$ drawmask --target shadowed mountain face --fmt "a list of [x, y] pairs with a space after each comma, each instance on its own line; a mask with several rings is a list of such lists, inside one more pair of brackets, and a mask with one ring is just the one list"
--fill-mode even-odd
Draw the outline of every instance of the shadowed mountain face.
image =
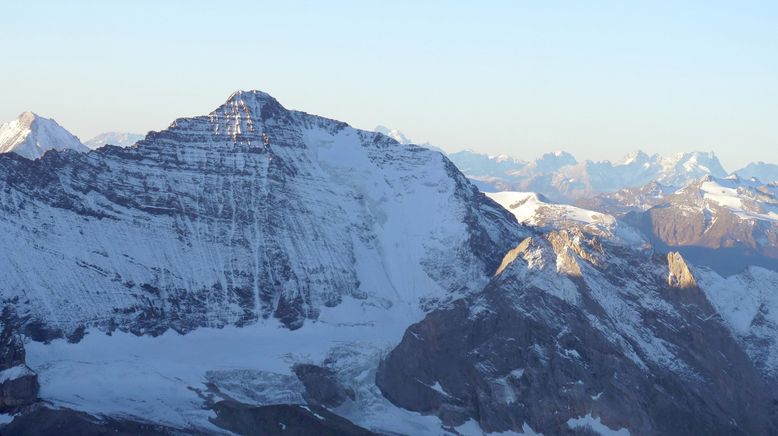
[[429, 314], [423, 321], [408, 328], [401, 344], [388, 355], [379, 368], [377, 383], [387, 397], [396, 404], [409, 409], [437, 415], [448, 426], [460, 426], [473, 419], [486, 432], [519, 431], [528, 428], [547, 434], [562, 434], [576, 428], [584, 417], [604, 426], [602, 430], [635, 435], [666, 434], [766, 434], [778, 430], [774, 412], [774, 391], [726, 327], [692, 276], [682, 257], [676, 254], [664, 258], [607, 242], [585, 234], [563, 230], [529, 238], [508, 255], [506, 265], [484, 291]]
[[470, 291], [482, 285], [505, 251], [518, 240], [519, 227], [510, 215], [474, 188], [442, 154], [411, 145], [402, 145], [380, 134], [356, 130], [340, 122], [286, 109], [273, 98], [261, 92], [238, 92], [210, 115], [176, 120], [167, 130], [152, 133], [132, 148], [105, 147], [87, 154], [55, 153], [33, 162], [7, 155], [0, 157], [0, 245], [15, 248], [0, 253], [1, 294], [28, 324], [35, 321], [68, 334], [84, 324], [154, 333], [170, 328], [185, 332], [200, 326], [242, 325], [273, 316], [292, 329], [317, 316], [321, 308], [337, 306], [345, 298], [365, 300], [371, 304], [402, 307], [417, 311], [452, 293]]
[[778, 190], [775, 185], [763, 185], [757, 181], [745, 180], [736, 177], [724, 179], [706, 177], [662, 198], [657, 205], [642, 212], [633, 212], [624, 219], [643, 230], [657, 247], [680, 250], [696, 264], [709, 266], [723, 274], [728, 275], [742, 271], [752, 264], [778, 270]]

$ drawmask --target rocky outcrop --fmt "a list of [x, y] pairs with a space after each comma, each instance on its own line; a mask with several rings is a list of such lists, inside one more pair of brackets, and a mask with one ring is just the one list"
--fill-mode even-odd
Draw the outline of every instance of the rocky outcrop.
[[318, 405], [323, 407], [332, 408], [339, 406], [344, 403], [347, 399], [354, 399], [354, 393], [351, 389], [343, 387], [338, 381], [335, 373], [329, 368], [311, 364], [298, 364], [293, 367], [294, 372], [305, 387], [304, 399], [310, 404]]
[[693, 288], [697, 287], [697, 282], [688, 266], [680, 253], [676, 252], [667, 253], [668, 270], [669, 268], [668, 279], [668, 286], [675, 288]]
[[107, 435], [118, 436], [170, 436], [186, 434], [201, 434], [158, 424], [136, 421], [128, 419], [104, 417], [100, 418], [66, 408], [56, 409], [40, 406], [15, 417], [12, 422], [0, 428], [0, 434], [7, 436], [103, 436]]
[[778, 197], [778, 187], [774, 185], [764, 185], [757, 181], [732, 177], [724, 179], [712, 177], [704, 177], [663, 198], [645, 211], [633, 211], [626, 215], [625, 219], [644, 232], [656, 246], [663, 250], [680, 252], [686, 259], [697, 265], [707, 266], [726, 276], [739, 273], [754, 265], [778, 271]]
[[[774, 391], [724, 325], [716, 320], [715, 310], [700, 292], [669, 292], [666, 261], [658, 255], [604, 243], [601, 262], [588, 262], [571, 246], [552, 236], [553, 244], [540, 237], [529, 238], [483, 292], [428, 314], [423, 321], [410, 327], [401, 342], [381, 363], [376, 380], [384, 395], [398, 406], [436, 416], [452, 428], [474, 419], [484, 432], [522, 431], [527, 427], [544, 434], [565, 434], [586, 416], [614, 431], [625, 429], [633, 435], [673, 434], [769, 434], [777, 431]], [[560, 275], [556, 269], [561, 246], [565, 257], [575, 261], [581, 273]]]
[[293, 405], [251, 406], [232, 401], [220, 401], [213, 406], [217, 416], [211, 421], [219, 426], [237, 434], [249, 436], [271, 436], [280, 435], [299, 436], [308, 435], [337, 436], [369, 436], [375, 434], [365, 429], [357, 426], [345, 419], [334, 414], [325, 408], [313, 405], [309, 406]]
[[26, 364], [24, 347], [20, 337], [16, 334], [10, 325], [5, 324], [0, 331], [0, 412], [12, 411], [35, 402], [37, 398], [39, 388], [37, 376]]

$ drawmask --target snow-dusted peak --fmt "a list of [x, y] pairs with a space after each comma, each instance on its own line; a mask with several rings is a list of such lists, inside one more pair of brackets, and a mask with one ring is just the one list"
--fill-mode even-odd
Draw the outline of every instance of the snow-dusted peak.
[[733, 175], [723, 178], [706, 175], [676, 192], [677, 199], [672, 201], [690, 207], [697, 207], [709, 210], [727, 210], [742, 220], [752, 220], [778, 222], [778, 188], [771, 185], [764, 185], [756, 179], [747, 179]]
[[662, 172], [664, 175], [663, 182], [667, 184], [682, 185], [696, 179], [708, 174], [717, 177], [725, 177], [727, 173], [716, 156], [713, 152], [686, 152], [666, 157], [661, 160]]
[[404, 133], [397, 129], [390, 129], [384, 126], [381, 125], [374, 127], [374, 131], [385, 135], [395, 140], [401, 144], [411, 144], [412, 140], [407, 137]]
[[14, 120], [0, 125], [0, 153], [14, 152], [29, 159], [38, 159], [47, 151], [53, 149], [58, 150], [71, 149], [81, 152], [85, 152], [89, 150], [80, 140], [65, 129], [52, 119], [45, 118], [29, 111], [21, 114]]
[[761, 161], [759, 162], [751, 163], [734, 173], [740, 176], [747, 178], [754, 178], [766, 183], [778, 182], [778, 165], [770, 163], [766, 163]]
[[134, 133], [122, 132], [104, 132], [83, 143], [91, 149], [96, 149], [108, 144], [123, 147], [127, 147], [132, 145], [143, 139], [144, 135]]
[[572, 154], [562, 151], [555, 151], [553, 152], [545, 153], [530, 164], [534, 171], [541, 173], [547, 173], [556, 171], [565, 166], [577, 164], [577, 161]]
[[248, 91], [237, 91], [230, 95], [225, 103], [216, 110], [212, 114], [226, 111], [231, 112], [234, 116], [257, 119], [266, 118], [270, 114], [266, 113], [268, 108], [285, 110], [275, 98], [264, 92], [256, 90]]
[[262, 91], [256, 90], [239, 90], [232, 93], [227, 99], [226, 104], [241, 102], [265, 102], [270, 101], [274, 102], [278, 104], [277, 100], [269, 94]]
[[615, 165], [639, 165], [648, 164], [653, 158], [641, 150], [637, 150], [626, 155], [622, 160], [615, 163]]
[[18, 120], [20, 124], [25, 126], [30, 127], [35, 119], [39, 117], [36, 113], [30, 111], [26, 111], [24, 112], [18, 116]]
[[286, 110], [276, 99], [265, 92], [253, 90], [251, 91], [237, 91], [231, 94], [226, 101], [206, 116], [176, 119], [167, 130], [159, 132], [150, 132], [145, 139], [138, 144], [141, 145], [153, 140], [161, 135], [166, 136], [174, 143], [196, 142], [199, 137], [212, 136], [216, 143], [227, 144], [242, 144], [254, 147], [269, 144], [268, 129], [272, 126], [287, 126], [295, 124], [294, 115], [295, 111]]
[[614, 242], [627, 243], [635, 245], [642, 245], [644, 241], [637, 231], [619, 222], [611, 215], [565, 204], [554, 203], [541, 194], [530, 192], [518, 192], [504, 191], [502, 192], [486, 193], [487, 196], [502, 206], [514, 215], [520, 223], [533, 227], [537, 227], [547, 230], [558, 230], [576, 228], [604, 237]]

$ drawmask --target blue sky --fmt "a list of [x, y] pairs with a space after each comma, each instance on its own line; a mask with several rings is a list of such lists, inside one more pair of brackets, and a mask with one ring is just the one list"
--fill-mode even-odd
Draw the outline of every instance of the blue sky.
[[209, 113], [236, 89], [260, 89], [273, 94], [285, 106], [346, 121], [356, 127], [372, 129], [377, 124], [398, 128], [419, 142], [428, 141], [447, 150], [469, 148], [530, 159], [545, 151], [564, 149], [584, 159], [616, 159], [634, 149], [663, 153], [685, 150], [714, 150], [729, 171], [752, 160], [778, 161], [778, 3], [745, 1], [533, 1], [477, 2], [361, 1], [299, 2], [133, 1], [76, 1], [3, 1], [3, 23], [0, 27], [0, 119], [8, 121], [26, 109], [54, 118], [84, 140], [105, 130], [142, 132], [161, 129], [178, 117]]

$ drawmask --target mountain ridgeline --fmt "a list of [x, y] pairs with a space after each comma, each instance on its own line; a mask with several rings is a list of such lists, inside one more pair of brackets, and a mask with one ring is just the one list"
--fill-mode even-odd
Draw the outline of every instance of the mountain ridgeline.
[[238, 92], [208, 116], [176, 120], [167, 130], [151, 133], [133, 148], [105, 147], [89, 153], [58, 153], [33, 161], [0, 155], [1, 246], [16, 248], [2, 251], [0, 292], [21, 316], [67, 334], [83, 326], [118, 327], [140, 332], [188, 331], [201, 326], [242, 325], [273, 316], [290, 328], [297, 328], [307, 319], [315, 319], [321, 307], [337, 306], [344, 298], [378, 299], [387, 291], [366, 288], [377, 280], [363, 275], [380, 273], [384, 280], [379, 286], [398, 290], [394, 304], [419, 305], [450, 292], [473, 290], [495, 269], [502, 254], [518, 239], [519, 227], [501, 208], [479, 192], [439, 153], [415, 146], [398, 144], [382, 135], [353, 129], [344, 123], [285, 109], [275, 99], [261, 92]]

